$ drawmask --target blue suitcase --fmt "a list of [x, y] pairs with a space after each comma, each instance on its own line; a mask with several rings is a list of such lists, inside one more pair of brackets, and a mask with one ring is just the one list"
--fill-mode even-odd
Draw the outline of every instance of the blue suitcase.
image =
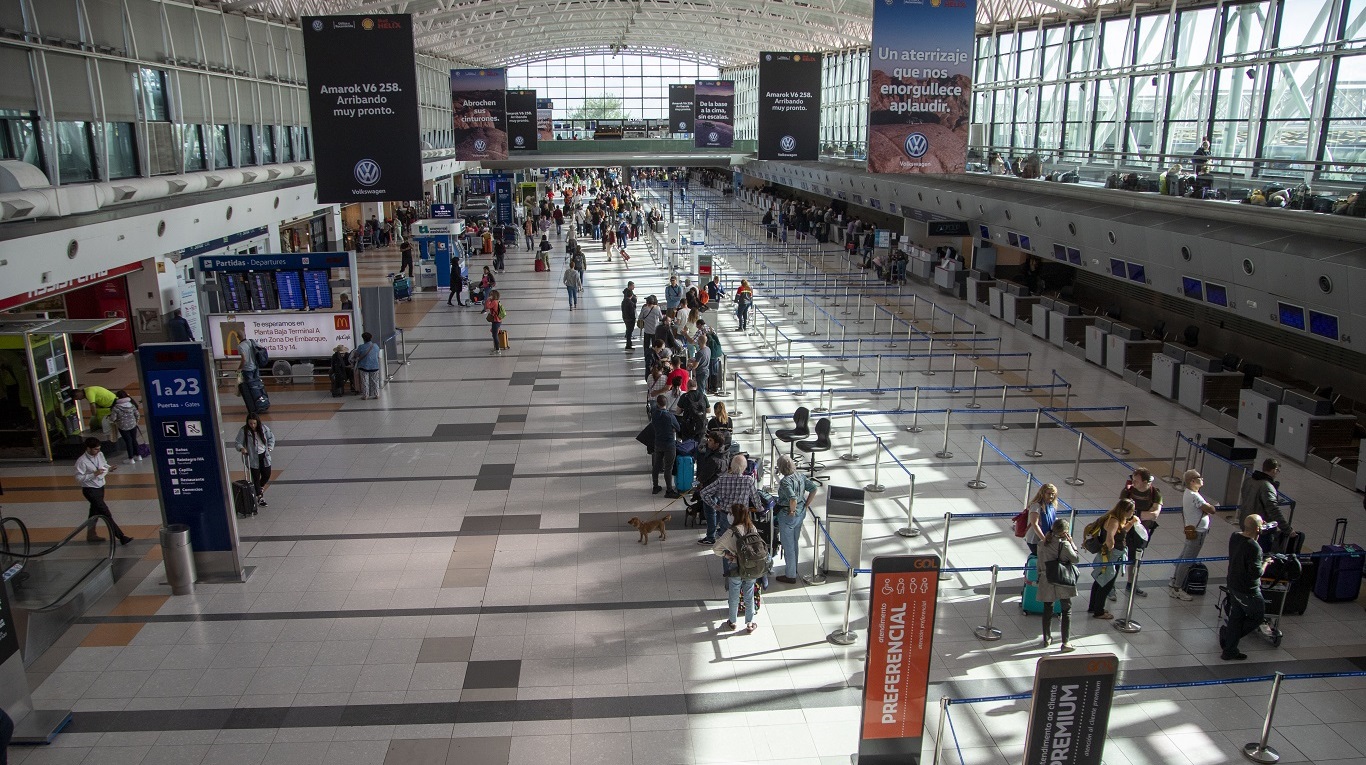
[[1322, 557], [1317, 558], [1318, 565], [1314, 589], [1314, 596], [1326, 602], [1354, 601], [1359, 597], [1363, 574], [1363, 569], [1366, 564], [1366, 551], [1359, 545], [1345, 543], [1347, 518], [1338, 518], [1329, 544], [1321, 548]]
[[411, 279], [403, 276], [398, 276], [393, 281], [394, 296], [396, 301], [406, 301], [411, 300], [412, 292], [412, 284]]
[[1021, 601], [1022, 609], [1026, 614], [1039, 615], [1043, 614], [1045, 606], [1038, 598], [1038, 574], [1037, 555], [1031, 554], [1027, 559], [1025, 566], [1025, 584]]
[[676, 458], [675, 463], [675, 488], [679, 493], [692, 490], [694, 480], [694, 458], [690, 456], [681, 456]]

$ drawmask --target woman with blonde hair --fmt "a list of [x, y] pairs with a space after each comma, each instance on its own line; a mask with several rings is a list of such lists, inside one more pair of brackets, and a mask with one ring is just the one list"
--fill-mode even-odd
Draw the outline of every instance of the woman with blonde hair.
[[713, 406], [713, 415], [706, 424], [706, 432], [716, 432], [720, 434], [724, 443], [729, 443], [733, 432], [733, 426], [724, 402], [717, 401]]
[[1025, 542], [1031, 554], [1037, 554], [1038, 543], [1047, 535], [1044, 529], [1051, 529], [1057, 517], [1057, 508], [1058, 490], [1054, 484], [1048, 483], [1042, 485], [1030, 503], [1028, 509], [1028, 528], [1025, 538]]

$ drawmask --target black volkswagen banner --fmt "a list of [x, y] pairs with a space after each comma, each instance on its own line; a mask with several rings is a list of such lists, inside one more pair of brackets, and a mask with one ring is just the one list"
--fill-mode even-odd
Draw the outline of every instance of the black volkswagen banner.
[[819, 53], [762, 52], [759, 58], [758, 156], [759, 160], [817, 160], [819, 156], [819, 139], [822, 60]]
[[1108, 732], [1108, 719], [1112, 702], [1118, 664], [1116, 655], [1105, 653], [1065, 656], [1047, 656], [1038, 660], [1025, 749], [1024, 765], [1100, 765]]
[[453, 138], [457, 161], [498, 160], [507, 159], [508, 149], [505, 114], [506, 88], [506, 69], [453, 69], [450, 74], [450, 83], [452, 103]]
[[350, 16], [306, 16], [301, 18], [314, 148], [318, 201], [325, 203], [422, 199], [422, 164], [412, 20], [410, 14]]
[[507, 90], [506, 95], [506, 118], [509, 149], [513, 151], [523, 151], [536, 150], [538, 145], [536, 90]]
[[692, 133], [694, 125], [694, 110], [695, 86], [691, 84], [669, 84], [669, 109], [670, 133]]
[[730, 148], [733, 144], [733, 118], [735, 95], [735, 85], [733, 81], [717, 80], [696, 80], [695, 85], [694, 130], [694, 145], [698, 148]]

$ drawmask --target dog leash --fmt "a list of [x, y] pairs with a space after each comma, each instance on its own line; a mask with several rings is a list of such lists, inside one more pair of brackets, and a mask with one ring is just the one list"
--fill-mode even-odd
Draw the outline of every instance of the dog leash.
[[675, 503], [685, 496], [682, 492], [680, 495], [672, 500], [667, 504], [655, 512], [653, 517], [649, 519], [648, 523], [656, 521]]

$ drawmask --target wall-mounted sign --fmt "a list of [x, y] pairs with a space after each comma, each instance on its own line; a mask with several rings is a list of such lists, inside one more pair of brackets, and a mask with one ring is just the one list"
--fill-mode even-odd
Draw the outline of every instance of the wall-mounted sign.
[[968, 224], [962, 221], [929, 221], [927, 224], [927, 235], [933, 237], [965, 237], [970, 235], [970, 230]]
[[356, 346], [352, 311], [336, 313], [321, 311], [312, 312], [260, 313], [207, 316], [208, 334], [215, 360], [237, 357], [237, 347], [242, 339], [249, 337], [269, 352], [272, 357], [285, 358], [329, 358], [338, 344], [350, 348]]

